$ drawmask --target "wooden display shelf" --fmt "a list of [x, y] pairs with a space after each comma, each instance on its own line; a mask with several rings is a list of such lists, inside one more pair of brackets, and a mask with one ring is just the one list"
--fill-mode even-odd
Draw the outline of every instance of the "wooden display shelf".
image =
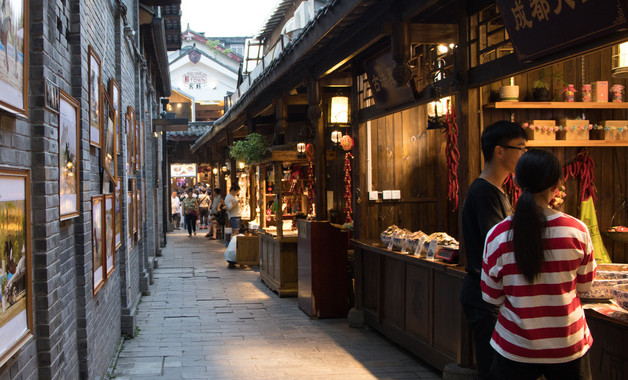
[[526, 144], [527, 147], [623, 147], [628, 146], [628, 140], [550, 140], [546, 141], [540, 140], [528, 140]]
[[483, 107], [486, 109], [628, 109], [628, 102], [617, 103], [611, 102], [512, 102], [505, 101], [501, 102], [496, 102], [487, 104]]

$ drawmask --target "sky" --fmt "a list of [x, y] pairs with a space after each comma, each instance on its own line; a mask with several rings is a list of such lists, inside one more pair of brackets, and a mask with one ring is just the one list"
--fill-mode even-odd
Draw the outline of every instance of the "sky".
[[181, 21], [182, 31], [186, 29], [189, 22], [191, 29], [196, 32], [205, 32], [206, 36], [219, 37], [253, 36], [258, 33], [276, 7], [280, 0], [182, 0], [182, 16]]

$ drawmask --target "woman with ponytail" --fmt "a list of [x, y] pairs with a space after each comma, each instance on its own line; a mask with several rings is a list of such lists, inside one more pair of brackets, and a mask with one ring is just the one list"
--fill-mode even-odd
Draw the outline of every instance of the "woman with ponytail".
[[585, 224], [579, 220], [568, 215], [551, 209], [548, 205], [559, 185], [562, 171], [559, 161], [552, 153], [541, 150], [530, 150], [522, 155], [515, 168], [515, 178], [522, 191], [514, 213], [491, 229], [486, 237], [481, 278], [481, 286], [484, 300], [499, 307], [499, 317], [490, 343], [497, 353], [491, 367], [492, 374], [499, 379], [536, 379], [544, 374], [547, 380], [559, 379], [591, 379], [587, 352], [593, 340], [589, 330], [578, 294], [588, 291], [595, 276], [596, 268], [590, 234]]

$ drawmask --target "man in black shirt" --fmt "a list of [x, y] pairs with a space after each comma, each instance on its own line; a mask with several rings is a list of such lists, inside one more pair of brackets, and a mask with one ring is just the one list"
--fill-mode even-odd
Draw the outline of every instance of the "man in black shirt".
[[518, 124], [501, 120], [483, 130], [481, 141], [485, 164], [482, 173], [470, 186], [463, 205], [462, 216], [462, 223], [467, 275], [462, 284], [460, 298], [465, 314], [473, 332], [478, 374], [478, 379], [491, 379], [490, 370], [494, 351], [490, 345], [490, 341], [496, 321], [497, 311], [494, 306], [483, 301], [480, 286], [484, 245], [487, 233], [492, 227], [512, 213], [512, 208], [502, 186], [508, 175], [514, 172], [517, 161], [526, 149], [527, 134]]

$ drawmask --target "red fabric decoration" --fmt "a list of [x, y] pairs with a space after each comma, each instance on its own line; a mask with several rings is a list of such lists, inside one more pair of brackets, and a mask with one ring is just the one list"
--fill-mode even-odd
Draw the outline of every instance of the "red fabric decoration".
[[341, 137], [340, 142], [341, 147], [346, 151], [350, 151], [354, 145], [354, 142], [350, 135], [345, 135]]

